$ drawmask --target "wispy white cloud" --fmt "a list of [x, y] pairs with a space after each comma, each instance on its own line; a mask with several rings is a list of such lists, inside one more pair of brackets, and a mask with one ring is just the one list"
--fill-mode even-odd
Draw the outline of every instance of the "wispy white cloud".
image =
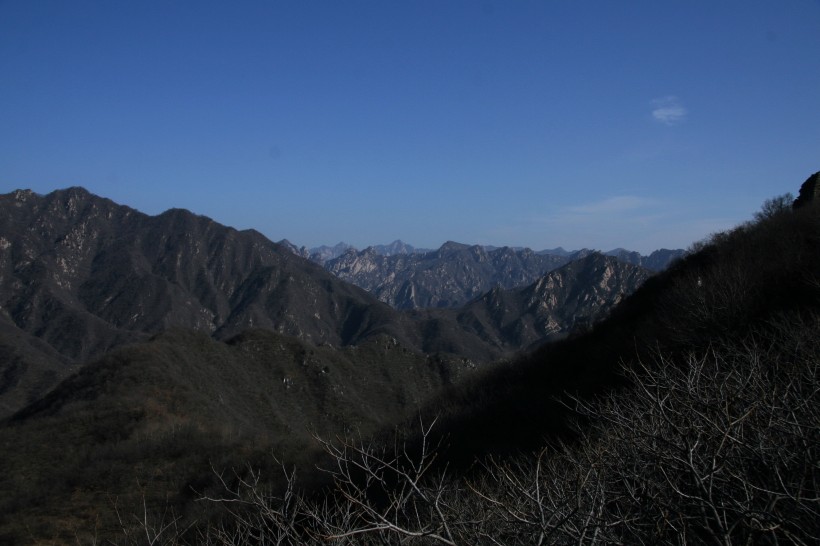
[[567, 207], [566, 212], [573, 215], [600, 214], [615, 214], [633, 211], [653, 205], [655, 201], [651, 199], [635, 196], [617, 196], [598, 201]]
[[671, 95], [664, 97], [658, 98], [651, 100], [652, 110], [652, 117], [657, 121], [666, 125], [674, 125], [684, 121], [687, 115], [687, 111], [676, 96]]

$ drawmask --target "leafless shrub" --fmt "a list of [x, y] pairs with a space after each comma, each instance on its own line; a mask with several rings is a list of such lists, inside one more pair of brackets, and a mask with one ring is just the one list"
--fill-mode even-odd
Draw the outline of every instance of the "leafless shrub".
[[777, 347], [753, 341], [687, 357], [683, 363], [659, 355], [652, 363], [638, 363], [626, 371], [633, 388], [592, 403], [576, 400], [577, 409], [591, 418], [594, 425], [578, 444], [554, 453], [543, 453], [536, 461], [494, 462], [488, 465], [483, 483], [472, 489], [492, 507], [493, 529], [502, 543], [599, 543], [808, 544], [820, 541], [820, 510], [818, 506], [818, 480], [820, 404], [818, 399], [820, 356], [815, 344], [799, 338], [817, 331], [804, 325], [795, 331], [779, 332], [781, 339]]
[[417, 454], [413, 455], [397, 440], [392, 450], [377, 449], [365, 442], [344, 440], [335, 443], [319, 440], [335, 462], [335, 467], [327, 470], [333, 477], [336, 494], [343, 498], [342, 507], [331, 512], [312, 512], [319, 537], [335, 544], [390, 543], [412, 539], [425, 539], [430, 542], [454, 545], [463, 527], [468, 523], [449, 501], [454, 485], [442, 472], [434, 474], [431, 470], [436, 457], [436, 446], [430, 445], [431, 431], [436, 421], [428, 425], [421, 424], [421, 445]]
[[[224, 507], [229, 517], [201, 531], [199, 542], [221, 546], [239, 544], [711, 544], [815, 544], [820, 542], [820, 429], [820, 349], [815, 338], [820, 319], [792, 319], [772, 324], [739, 342], [727, 342], [685, 356], [661, 355], [623, 367], [630, 387], [593, 401], [572, 398], [570, 404], [584, 419], [575, 441], [543, 450], [532, 456], [485, 460], [466, 477], [449, 476], [436, 462], [440, 447], [433, 442], [433, 423], [421, 425], [421, 448], [410, 450], [398, 435], [392, 445], [379, 447], [361, 439], [319, 440], [333, 464], [326, 470], [334, 481], [330, 492], [321, 499], [302, 497], [297, 493], [295, 472], [284, 470], [288, 487], [274, 495], [256, 471], [216, 475], [226, 495], [203, 497]], [[148, 517], [141, 519], [148, 545], [156, 542], [170, 528], [168, 519], [152, 527]]]
[[[148, 504], [144, 487], [138, 482], [137, 487], [142, 491], [141, 511], [124, 516], [118, 505], [118, 498], [111, 499], [113, 508], [122, 537], [116, 544], [131, 546], [176, 546], [182, 543], [181, 538], [192, 524], [184, 525], [180, 516], [173, 511], [167, 504], [159, 509], [152, 509]], [[92, 542], [97, 543], [96, 532]]]
[[224, 496], [201, 496], [200, 501], [216, 503], [224, 508], [227, 516], [220, 523], [210, 526], [201, 534], [200, 542], [207, 545], [234, 546], [252, 544], [264, 544], [277, 545], [298, 543], [300, 520], [305, 511], [302, 498], [295, 491], [296, 477], [295, 470], [289, 470], [281, 464], [286, 484], [283, 491], [276, 493], [262, 479], [260, 472], [249, 466], [244, 472], [232, 471], [229, 476], [213, 469]]

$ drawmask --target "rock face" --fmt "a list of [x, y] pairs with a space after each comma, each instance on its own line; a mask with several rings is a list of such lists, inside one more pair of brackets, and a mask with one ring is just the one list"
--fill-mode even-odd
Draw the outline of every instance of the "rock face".
[[820, 197], [820, 170], [810, 176], [801, 186], [798, 197], [793, 204], [793, 208], [796, 209], [803, 207], [816, 200]]

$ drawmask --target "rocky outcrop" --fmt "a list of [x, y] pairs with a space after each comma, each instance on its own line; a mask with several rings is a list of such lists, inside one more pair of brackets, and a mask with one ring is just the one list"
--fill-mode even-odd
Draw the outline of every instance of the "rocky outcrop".
[[800, 208], [809, 204], [820, 198], [820, 170], [808, 177], [808, 178], [801, 186], [798, 197], [793, 203], [793, 208], [796, 209]]

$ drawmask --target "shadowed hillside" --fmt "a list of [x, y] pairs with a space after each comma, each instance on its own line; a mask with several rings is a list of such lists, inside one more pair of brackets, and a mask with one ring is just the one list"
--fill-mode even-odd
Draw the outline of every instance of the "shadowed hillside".
[[460, 544], [496, 543], [509, 544], [550, 543], [813, 544], [820, 540], [820, 515], [817, 510], [820, 446], [817, 435], [820, 416], [820, 347], [815, 339], [820, 317], [820, 208], [815, 202], [793, 210], [780, 199], [768, 203], [754, 221], [695, 245], [692, 255], [649, 281], [588, 332], [544, 347], [510, 363], [482, 371], [447, 390], [398, 430], [368, 441], [354, 436], [321, 444], [335, 462], [326, 468], [334, 482], [321, 501], [311, 496], [288, 496], [262, 502], [253, 483], [225, 484], [220, 503], [243, 500], [249, 507], [204, 535], [229, 540], [269, 528], [262, 535], [292, 543], [379, 544], [394, 542]]
[[771, 322], [777, 323], [782, 317], [811, 318], [820, 308], [820, 210], [816, 204], [797, 210], [783, 209], [694, 245], [692, 253], [661, 273], [650, 278], [586, 334], [550, 344], [506, 366], [486, 371], [486, 375], [448, 392], [427, 411], [430, 416], [440, 414], [453, 456], [468, 463], [476, 454], [484, 452], [508, 452], [537, 447], [545, 438], [566, 430], [566, 407], [556, 398], [568, 391], [591, 395], [621, 383], [621, 363], [652, 359], [660, 353], [675, 358], [692, 353], [702, 354], [715, 344], [739, 340], [750, 335], [764, 335]]

